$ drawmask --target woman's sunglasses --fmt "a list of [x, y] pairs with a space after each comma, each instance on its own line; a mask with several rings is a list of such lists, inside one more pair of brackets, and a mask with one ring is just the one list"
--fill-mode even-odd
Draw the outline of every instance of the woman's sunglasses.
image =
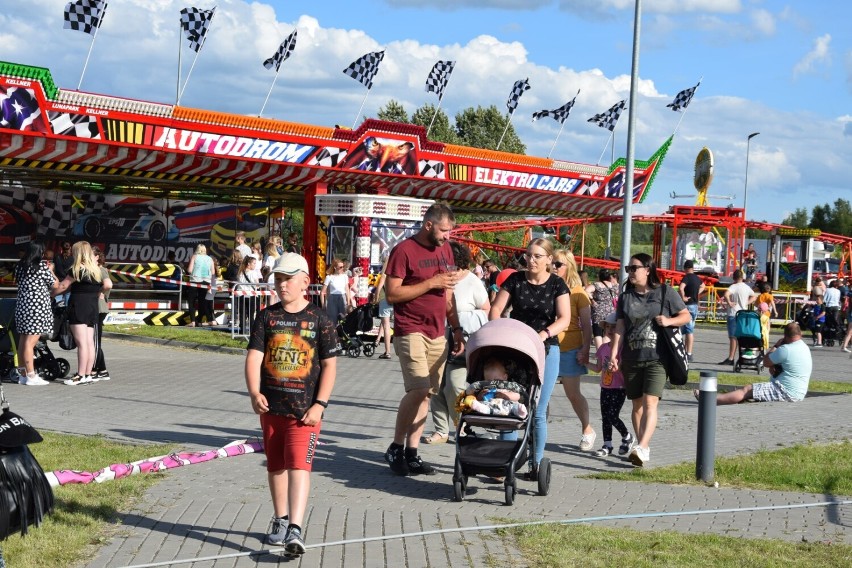
[[563, 267], [564, 265], [565, 267], [565, 263], [556, 261], [552, 263], [553, 266], [558, 269]]
[[643, 268], [647, 268], [646, 266], [642, 265], [626, 265], [624, 268], [626, 272], [631, 273], [635, 273], [637, 269]]

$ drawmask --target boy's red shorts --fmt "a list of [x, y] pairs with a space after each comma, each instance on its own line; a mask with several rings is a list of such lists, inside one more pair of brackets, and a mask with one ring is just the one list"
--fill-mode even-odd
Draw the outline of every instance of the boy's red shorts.
[[314, 426], [306, 426], [296, 418], [265, 413], [259, 416], [263, 433], [264, 447], [267, 460], [267, 471], [271, 472], [292, 469], [311, 471], [321, 426], [321, 422]]

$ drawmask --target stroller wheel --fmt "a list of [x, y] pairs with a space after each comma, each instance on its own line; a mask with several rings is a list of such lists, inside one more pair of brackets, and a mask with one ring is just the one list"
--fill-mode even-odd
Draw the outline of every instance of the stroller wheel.
[[453, 484], [454, 496], [454, 501], [459, 502], [463, 501], [465, 493], [465, 488], [463, 482], [460, 480], [454, 480]]
[[363, 351], [365, 356], [370, 357], [374, 355], [376, 347], [374, 343], [365, 342], [363, 346]]
[[354, 345], [349, 347], [348, 352], [348, 356], [353, 357], [351, 358], [356, 358], [360, 356], [360, 348], [356, 345]]
[[542, 458], [538, 466], [538, 494], [542, 496], [548, 495], [551, 475], [551, 460], [548, 458]]
[[505, 502], [507, 506], [513, 505], [514, 499], [516, 492], [516, 482], [509, 483], [507, 478], [505, 485]]

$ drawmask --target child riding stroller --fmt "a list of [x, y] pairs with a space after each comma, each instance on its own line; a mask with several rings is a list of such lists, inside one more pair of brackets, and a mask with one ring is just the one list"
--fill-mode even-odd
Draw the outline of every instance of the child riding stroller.
[[[19, 341], [19, 336], [15, 327], [15, 310], [16, 302], [15, 298], [0, 299], [0, 377], [16, 382], [18, 378], [15, 372], [21, 364], [17, 352]], [[66, 377], [70, 370], [70, 364], [67, 359], [55, 357], [46, 342], [44, 337], [41, 337], [34, 347], [34, 366], [37, 373], [46, 380], [57, 380]]]
[[[545, 355], [542, 341], [532, 329], [517, 320], [499, 319], [487, 323], [470, 337], [466, 351], [469, 389], [460, 395], [458, 407], [461, 411], [456, 432], [456, 446], [453, 485], [455, 501], [463, 501], [471, 476], [480, 474], [504, 479], [505, 504], [512, 505], [517, 491], [517, 471], [529, 464], [529, 479], [538, 481], [538, 495], [548, 495], [552, 465], [548, 458], [543, 458], [535, 469], [531, 463], [535, 435], [533, 424], [543, 376]], [[501, 380], [492, 381], [494, 368], [503, 369]], [[499, 434], [500, 439], [489, 438], [489, 434]], [[477, 390], [477, 394], [468, 394], [472, 389]]]
[[759, 375], [763, 370], [764, 344], [761, 330], [760, 317], [757, 312], [746, 310], [741, 310], [736, 313], [735, 326], [735, 335], [738, 347], [738, 357], [734, 367], [734, 372], [740, 372], [744, 368], [755, 369]]
[[376, 306], [372, 304], [366, 304], [356, 308], [347, 315], [339, 320], [337, 328], [337, 333], [344, 351], [349, 356], [355, 358], [360, 356], [361, 351], [368, 357], [372, 357], [375, 351], [375, 343], [371, 341], [366, 341], [365, 337], [374, 328], [373, 316]]

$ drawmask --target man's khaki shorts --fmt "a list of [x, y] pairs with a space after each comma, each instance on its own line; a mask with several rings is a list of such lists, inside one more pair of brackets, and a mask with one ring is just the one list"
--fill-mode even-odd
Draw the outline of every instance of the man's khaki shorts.
[[430, 396], [439, 393], [444, 368], [449, 350], [448, 342], [444, 336], [431, 339], [419, 333], [415, 333], [399, 337], [395, 335], [394, 340], [395, 352], [399, 358], [406, 392], [417, 389], [429, 389]]

